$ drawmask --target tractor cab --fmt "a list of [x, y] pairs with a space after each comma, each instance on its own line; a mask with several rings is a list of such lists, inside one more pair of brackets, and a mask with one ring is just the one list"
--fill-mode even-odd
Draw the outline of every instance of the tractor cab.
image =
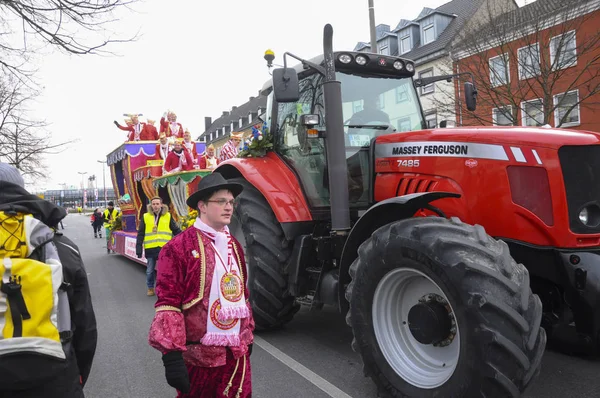
[[[412, 79], [414, 67], [410, 61], [388, 56], [376, 56], [372, 54], [340, 52], [335, 54], [337, 78], [341, 83], [345, 152], [348, 165], [348, 182], [350, 206], [356, 209], [367, 208], [373, 202], [369, 190], [373, 173], [370, 148], [372, 140], [379, 136], [396, 132], [418, 130], [424, 128], [424, 117]], [[298, 74], [298, 97], [295, 101], [280, 100], [269, 81], [264, 89], [268, 95], [267, 118], [270, 125], [277, 126], [273, 131], [276, 151], [298, 175], [310, 205], [314, 208], [330, 206], [325, 140], [326, 130], [323, 82], [325, 77], [314, 69], [298, 70], [293, 71]], [[310, 61], [319, 64], [324, 60], [322, 56]]]

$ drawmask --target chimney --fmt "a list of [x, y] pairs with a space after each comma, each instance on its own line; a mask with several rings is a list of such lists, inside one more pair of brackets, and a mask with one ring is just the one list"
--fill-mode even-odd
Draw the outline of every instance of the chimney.
[[222, 116], [228, 116], [229, 115], [229, 111], [223, 111]]
[[231, 112], [232, 111], [233, 112], [236, 108], [237, 110], [237, 106], [232, 106]]
[[210, 117], [205, 117], [205, 131], [208, 131], [212, 123], [212, 118]]
[[249, 99], [249, 101], [251, 101], [256, 98], [254, 96], [250, 96]]

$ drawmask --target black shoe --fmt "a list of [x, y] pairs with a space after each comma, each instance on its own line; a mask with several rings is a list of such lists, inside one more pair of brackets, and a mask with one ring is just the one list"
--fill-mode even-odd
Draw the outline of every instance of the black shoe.
[[110, 253], [110, 249], [108, 248], [107, 248], [107, 253], [111, 254]]
[[94, 235], [94, 238], [97, 238], [97, 235]]

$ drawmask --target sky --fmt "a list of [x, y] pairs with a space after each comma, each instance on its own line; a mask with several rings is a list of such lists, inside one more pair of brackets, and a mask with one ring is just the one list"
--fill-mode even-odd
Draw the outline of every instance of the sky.
[[[48, 179], [28, 185], [29, 190], [60, 189], [63, 183], [73, 187], [81, 185], [81, 172], [96, 176], [98, 187], [102, 187], [103, 160], [125, 140], [126, 134], [113, 124], [114, 119], [124, 126], [124, 113], [139, 113], [156, 121], [155, 127], [166, 110], [177, 112], [179, 122], [197, 138], [204, 130], [204, 117], [209, 116], [215, 119], [224, 111], [247, 102], [250, 96], [256, 96], [263, 85], [270, 78], [263, 55], [267, 48], [275, 52], [275, 64], [283, 63], [282, 54], [287, 51], [304, 58], [311, 58], [322, 52], [322, 35], [325, 24], [332, 23], [334, 50], [352, 50], [358, 41], [369, 42], [369, 23], [368, 0], [305, 0], [301, 2], [274, 0], [233, 0], [212, 2], [193, 0], [143, 0], [131, 10], [123, 9], [117, 15], [119, 22], [110, 28], [127, 39], [139, 31], [139, 38], [134, 42], [114, 44], [106, 49], [116, 54], [112, 56], [70, 56], [57, 52], [41, 57], [38, 64], [39, 71], [36, 78], [44, 88], [32, 107], [34, 116], [47, 121], [55, 143], [78, 139], [59, 155], [49, 155], [46, 160]], [[374, 0], [376, 24], [388, 24], [393, 30], [400, 19], [415, 19], [423, 7], [436, 8], [448, 0], [425, 0], [421, 2], [390, 0]], [[106, 168], [106, 186], [111, 186], [108, 168]]]

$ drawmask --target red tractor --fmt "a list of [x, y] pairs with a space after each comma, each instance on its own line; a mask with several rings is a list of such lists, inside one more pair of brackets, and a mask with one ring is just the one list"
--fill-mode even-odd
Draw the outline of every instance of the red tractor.
[[[361, 355], [365, 373], [377, 384], [380, 395], [395, 397], [518, 397], [538, 374], [546, 340], [567, 343], [571, 350], [594, 352], [599, 349], [600, 319], [597, 303], [600, 298], [600, 144], [599, 134], [555, 129], [511, 127], [450, 128], [428, 129], [415, 87], [458, 76], [452, 75], [413, 81], [414, 63], [395, 56], [332, 50], [332, 28], [325, 26], [324, 54], [309, 61], [286, 52], [283, 68], [274, 69], [263, 91], [268, 97], [266, 120], [275, 146], [263, 157], [230, 159], [215, 170], [245, 187], [237, 202], [231, 232], [243, 243], [249, 263], [249, 286], [257, 327], [264, 329], [280, 327], [291, 320], [302, 304], [318, 308], [326, 304], [339, 306], [354, 334], [353, 349]], [[469, 81], [464, 88], [468, 109], [475, 109], [476, 89]], [[300, 60], [300, 65], [287, 68], [286, 55]], [[270, 67], [274, 56], [265, 55]]]

